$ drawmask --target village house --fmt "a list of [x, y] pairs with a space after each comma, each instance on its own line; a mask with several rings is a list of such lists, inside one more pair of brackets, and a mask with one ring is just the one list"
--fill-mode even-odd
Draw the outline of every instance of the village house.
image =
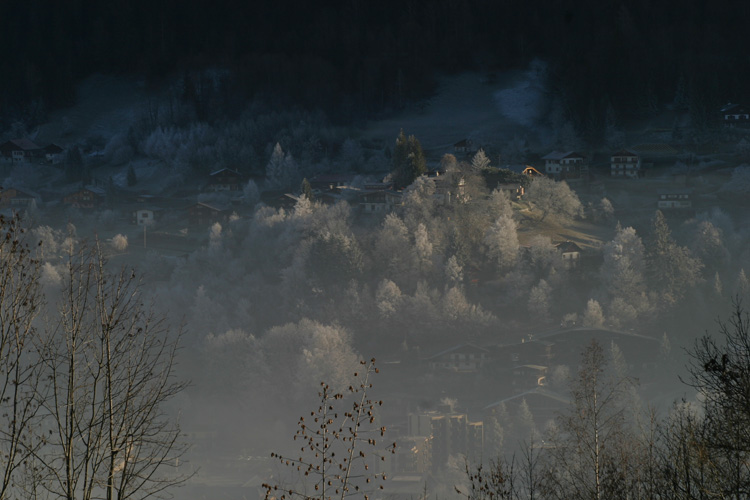
[[455, 143], [453, 147], [455, 153], [466, 154], [471, 153], [476, 151], [472, 140], [467, 138], [468, 139], [463, 139]]
[[12, 139], [0, 145], [0, 153], [5, 158], [14, 162], [25, 162], [30, 161], [34, 158], [39, 156], [42, 152], [42, 148], [41, 148], [28, 138], [23, 138], [19, 139]]
[[509, 170], [513, 172], [531, 177], [544, 176], [544, 174], [534, 167], [530, 165], [522, 164], [509, 164], [501, 167], [501, 171], [503, 169]]
[[556, 247], [560, 253], [564, 264], [568, 268], [576, 267], [581, 257], [582, 249], [575, 243], [571, 241], [566, 241], [557, 244]]
[[583, 154], [572, 151], [562, 152], [558, 151], [554, 151], [541, 158], [545, 161], [545, 174], [563, 179], [573, 179], [580, 178], [585, 171], [587, 165], [586, 158]]
[[189, 224], [193, 226], [207, 226], [216, 222], [224, 222], [228, 220], [230, 214], [230, 210], [224, 208], [220, 208], [203, 202], [199, 202], [192, 205], [187, 208]]
[[476, 458], [481, 457], [484, 438], [483, 422], [471, 422], [466, 413], [454, 411], [446, 407], [438, 411], [425, 411], [408, 414], [408, 435], [413, 436], [423, 436], [429, 438], [430, 452], [430, 464], [433, 472], [439, 472], [445, 467], [450, 456], [459, 454], [468, 458]]
[[43, 148], [44, 157], [47, 163], [54, 164], [59, 164], [62, 160], [64, 149], [58, 145], [53, 143], [51, 143]]
[[720, 109], [721, 119], [725, 126], [731, 127], [738, 126], [747, 126], [750, 122], [750, 109], [746, 106], [739, 104], [728, 103]]
[[243, 186], [243, 176], [238, 171], [227, 168], [220, 169], [209, 174], [209, 181], [206, 190], [211, 192], [228, 191], [232, 192], [241, 191]]
[[135, 225], [142, 226], [148, 226], [153, 224], [156, 220], [157, 214], [162, 210], [148, 207], [142, 207], [136, 209], [131, 212], [131, 223]]
[[657, 208], [661, 210], [686, 210], [692, 208], [692, 203], [693, 193], [692, 189], [672, 189], [668, 190], [662, 190], [658, 192]]
[[510, 200], [516, 201], [522, 198], [525, 193], [525, 189], [523, 185], [516, 183], [500, 183], [495, 186], [497, 190], [506, 192], [509, 196]]
[[322, 191], [335, 190], [351, 186], [357, 174], [320, 174], [313, 177], [309, 180], [310, 184], [313, 189]]
[[402, 205], [402, 193], [391, 189], [371, 189], [359, 193], [357, 197], [357, 202], [363, 214], [370, 214], [387, 213], [392, 211]]
[[28, 210], [36, 207], [39, 197], [34, 194], [14, 188], [10, 188], [6, 189], [0, 188], [0, 209]]
[[489, 359], [489, 350], [469, 343], [463, 343], [441, 351], [425, 359], [430, 368], [454, 371], [459, 372], [472, 372], [480, 370]]
[[622, 177], [637, 178], [642, 175], [641, 164], [641, 160], [638, 154], [632, 151], [626, 149], [622, 149], [611, 156], [611, 177]]
[[82, 209], [92, 209], [99, 208], [104, 203], [106, 194], [103, 188], [92, 186], [86, 186], [65, 196], [63, 199], [63, 203], [72, 207]]

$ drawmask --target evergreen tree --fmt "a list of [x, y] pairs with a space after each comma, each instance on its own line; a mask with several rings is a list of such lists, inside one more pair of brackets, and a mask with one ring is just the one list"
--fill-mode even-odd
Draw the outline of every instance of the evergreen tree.
[[397, 137], [393, 155], [393, 178], [396, 189], [402, 189], [408, 186], [418, 177], [426, 173], [426, 160], [420, 142], [413, 135], [406, 137], [402, 129]]
[[648, 264], [653, 286], [659, 290], [662, 301], [665, 305], [673, 305], [683, 297], [687, 288], [696, 284], [700, 278], [703, 265], [700, 259], [694, 257], [687, 248], [679, 246], [673, 238], [665, 217], [662, 212], [657, 210], [652, 222], [652, 236], [648, 256]]
[[131, 164], [128, 168], [127, 173], [127, 185], [130, 187], [134, 186], [137, 182], [137, 177], [133, 166]]
[[303, 178], [303, 180], [300, 189], [302, 196], [306, 198], [311, 201], [315, 200], [312, 188], [310, 183], [307, 178]]

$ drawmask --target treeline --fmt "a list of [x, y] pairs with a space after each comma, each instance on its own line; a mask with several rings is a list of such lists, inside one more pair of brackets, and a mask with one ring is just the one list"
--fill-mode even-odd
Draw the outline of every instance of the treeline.
[[[477, 69], [491, 71], [523, 66], [536, 56], [551, 62], [551, 83], [566, 115], [593, 141], [608, 118], [652, 113], [666, 103], [689, 109], [698, 125], [709, 125], [714, 106], [726, 100], [746, 100], [750, 64], [744, 56], [744, 30], [750, 20], [748, 9], [731, 1], [603, 2], [587, 0], [568, 5], [562, 2], [540, 4], [514, 0], [501, 2], [426, 0], [370, 2], [351, 0], [318, 4], [291, 0], [252, 2], [221, 0], [216, 2], [128, 1], [97, 2], [89, 0], [60, 1], [2, 2], [0, 16], [5, 22], [0, 37], [0, 72], [0, 115], [6, 123], [21, 118], [40, 119], [45, 110], [72, 102], [76, 82], [93, 72], [146, 74], [153, 83], [166, 76], [210, 68], [228, 69], [211, 104], [231, 114], [243, 101], [259, 95], [276, 104], [322, 109], [337, 121], [349, 121], [394, 109], [431, 93], [438, 73]], [[200, 77], [193, 84], [201, 89]]]
[[689, 348], [688, 374], [684, 380], [697, 394], [696, 399], [676, 401], [663, 418], [637, 395], [637, 380], [628, 375], [628, 366], [616, 345], [606, 350], [594, 340], [584, 351], [576, 374], [569, 379], [570, 405], [542, 428], [537, 426], [528, 408], [519, 410], [520, 417], [513, 427], [499, 425], [501, 418], [491, 417], [488, 423], [489, 454], [495, 458], [473, 468], [467, 467], [467, 477], [458, 479], [456, 490], [470, 499], [576, 499], [641, 498], [646, 499], [745, 498], [750, 484], [749, 454], [747, 377], [750, 368], [748, 327], [750, 316], [737, 301], [730, 319], [720, 323], [717, 334], [707, 334]]

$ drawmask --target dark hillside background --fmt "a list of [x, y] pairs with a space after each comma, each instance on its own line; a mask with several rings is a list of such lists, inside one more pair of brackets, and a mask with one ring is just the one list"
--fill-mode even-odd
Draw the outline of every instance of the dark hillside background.
[[437, 74], [470, 70], [493, 71], [522, 66], [537, 56], [549, 61], [552, 86], [569, 117], [582, 132], [600, 130], [608, 110], [621, 118], [650, 114], [668, 104], [689, 109], [696, 125], [710, 125], [716, 105], [729, 100], [736, 102], [750, 100], [750, 62], [747, 35], [750, 24], [750, 3], [739, 0], [621, 1], [599, 0], [553, 1], [504, 0], [391, 0], [369, 1], [230, 0], [198, 1], [182, 0], [7, 0], [0, 2], [0, 116], [4, 129], [14, 120], [38, 121], [45, 111], [71, 103], [76, 82], [92, 73], [141, 74], [153, 83], [174, 74], [192, 75], [205, 68], [222, 69], [218, 95], [208, 96], [199, 77], [188, 78], [194, 88], [184, 90], [188, 96], [195, 94], [229, 114], [243, 101], [260, 96], [271, 104], [323, 109], [334, 121], [346, 122], [387, 112], [430, 94]]

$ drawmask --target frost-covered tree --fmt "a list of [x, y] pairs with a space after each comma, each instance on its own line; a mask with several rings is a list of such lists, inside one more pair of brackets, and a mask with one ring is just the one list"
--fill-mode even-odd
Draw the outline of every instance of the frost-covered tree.
[[396, 313], [402, 301], [402, 293], [398, 286], [392, 281], [384, 279], [378, 285], [375, 295], [376, 304], [380, 315], [384, 318], [390, 318]]
[[517, 226], [515, 222], [511, 217], [504, 215], [497, 219], [493, 225], [487, 229], [484, 240], [487, 250], [488, 257], [496, 262], [500, 271], [503, 271], [511, 268], [517, 263], [519, 252], [519, 243], [517, 235]]
[[538, 213], [536, 218], [540, 223], [549, 217], [555, 218], [562, 223], [582, 216], [583, 210], [581, 202], [565, 181], [558, 182], [546, 177], [536, 177], [531, 183], [527, 191], [525, 199], [532, 204]]
[[278, 142], [274, 147], [269, 161], [266, 167], [266, 178], [265, 185], [267, 189], [276, 189], [281, 190], [288, 189], [295, 185], [298, 181], [299, 173], [297, 165], [291, 154], [285, 153]]
[[246, 184], [243, 189], [243, 202], [247, 205], [251, 206], [255, 206], [260, 200], [260, 192], [257, 185], [254, 180], [250, 179]]
[[589, 299], [585, 310], [583, 314], [583, 326], [590, 328], [600, 328], [604, 326], [604, 320], [605, 320], [603, 312], [599, 302], [594, 299]]
[[471, 165], [473, 169], [480, 172], [490, 167], [490, 161], [489, 157], [485, 154], [484, 150], [480, 148], [475, 154], [472, 158]]
[[662, 212], [657, 210], [652, 222], [652, 232], [648, 255], [648, 267], [653, 287], [659, 291], [662, 303], [666, 305], [673, 305], [683, 297], [687, 289], [697, 283], [701, 278], [703, 263], [691, 253], [689, 249], [678, 245], [672, 236], [671, 231]]
[[612, 301], [616, 298], [621, 300], [637, 309], [642, 309], [647, 306], [645, 280], [646, 265], [645, 250], [641, 239], [632, 227], [623, 228], [618, 227], [614, 239], [606, 244], [603, 249], [603, 262], [600, 272], [603, 286]]
[[445, 267], [444, 274], [445, 272], [446, 285], [449, 287], [453, 287], [461, 285], [463, 281], [463, 269], [461, 265], [460, 265], [456, 256], [452, 255], [446, 262]]
[[546, 281], [542, 279], [536, 285], [531, 288], [529, 295], [527, 306], [528, 310], [535, 319], [543, 322], [548, 320], [550, 311], [550, 302], [552, 289]]

